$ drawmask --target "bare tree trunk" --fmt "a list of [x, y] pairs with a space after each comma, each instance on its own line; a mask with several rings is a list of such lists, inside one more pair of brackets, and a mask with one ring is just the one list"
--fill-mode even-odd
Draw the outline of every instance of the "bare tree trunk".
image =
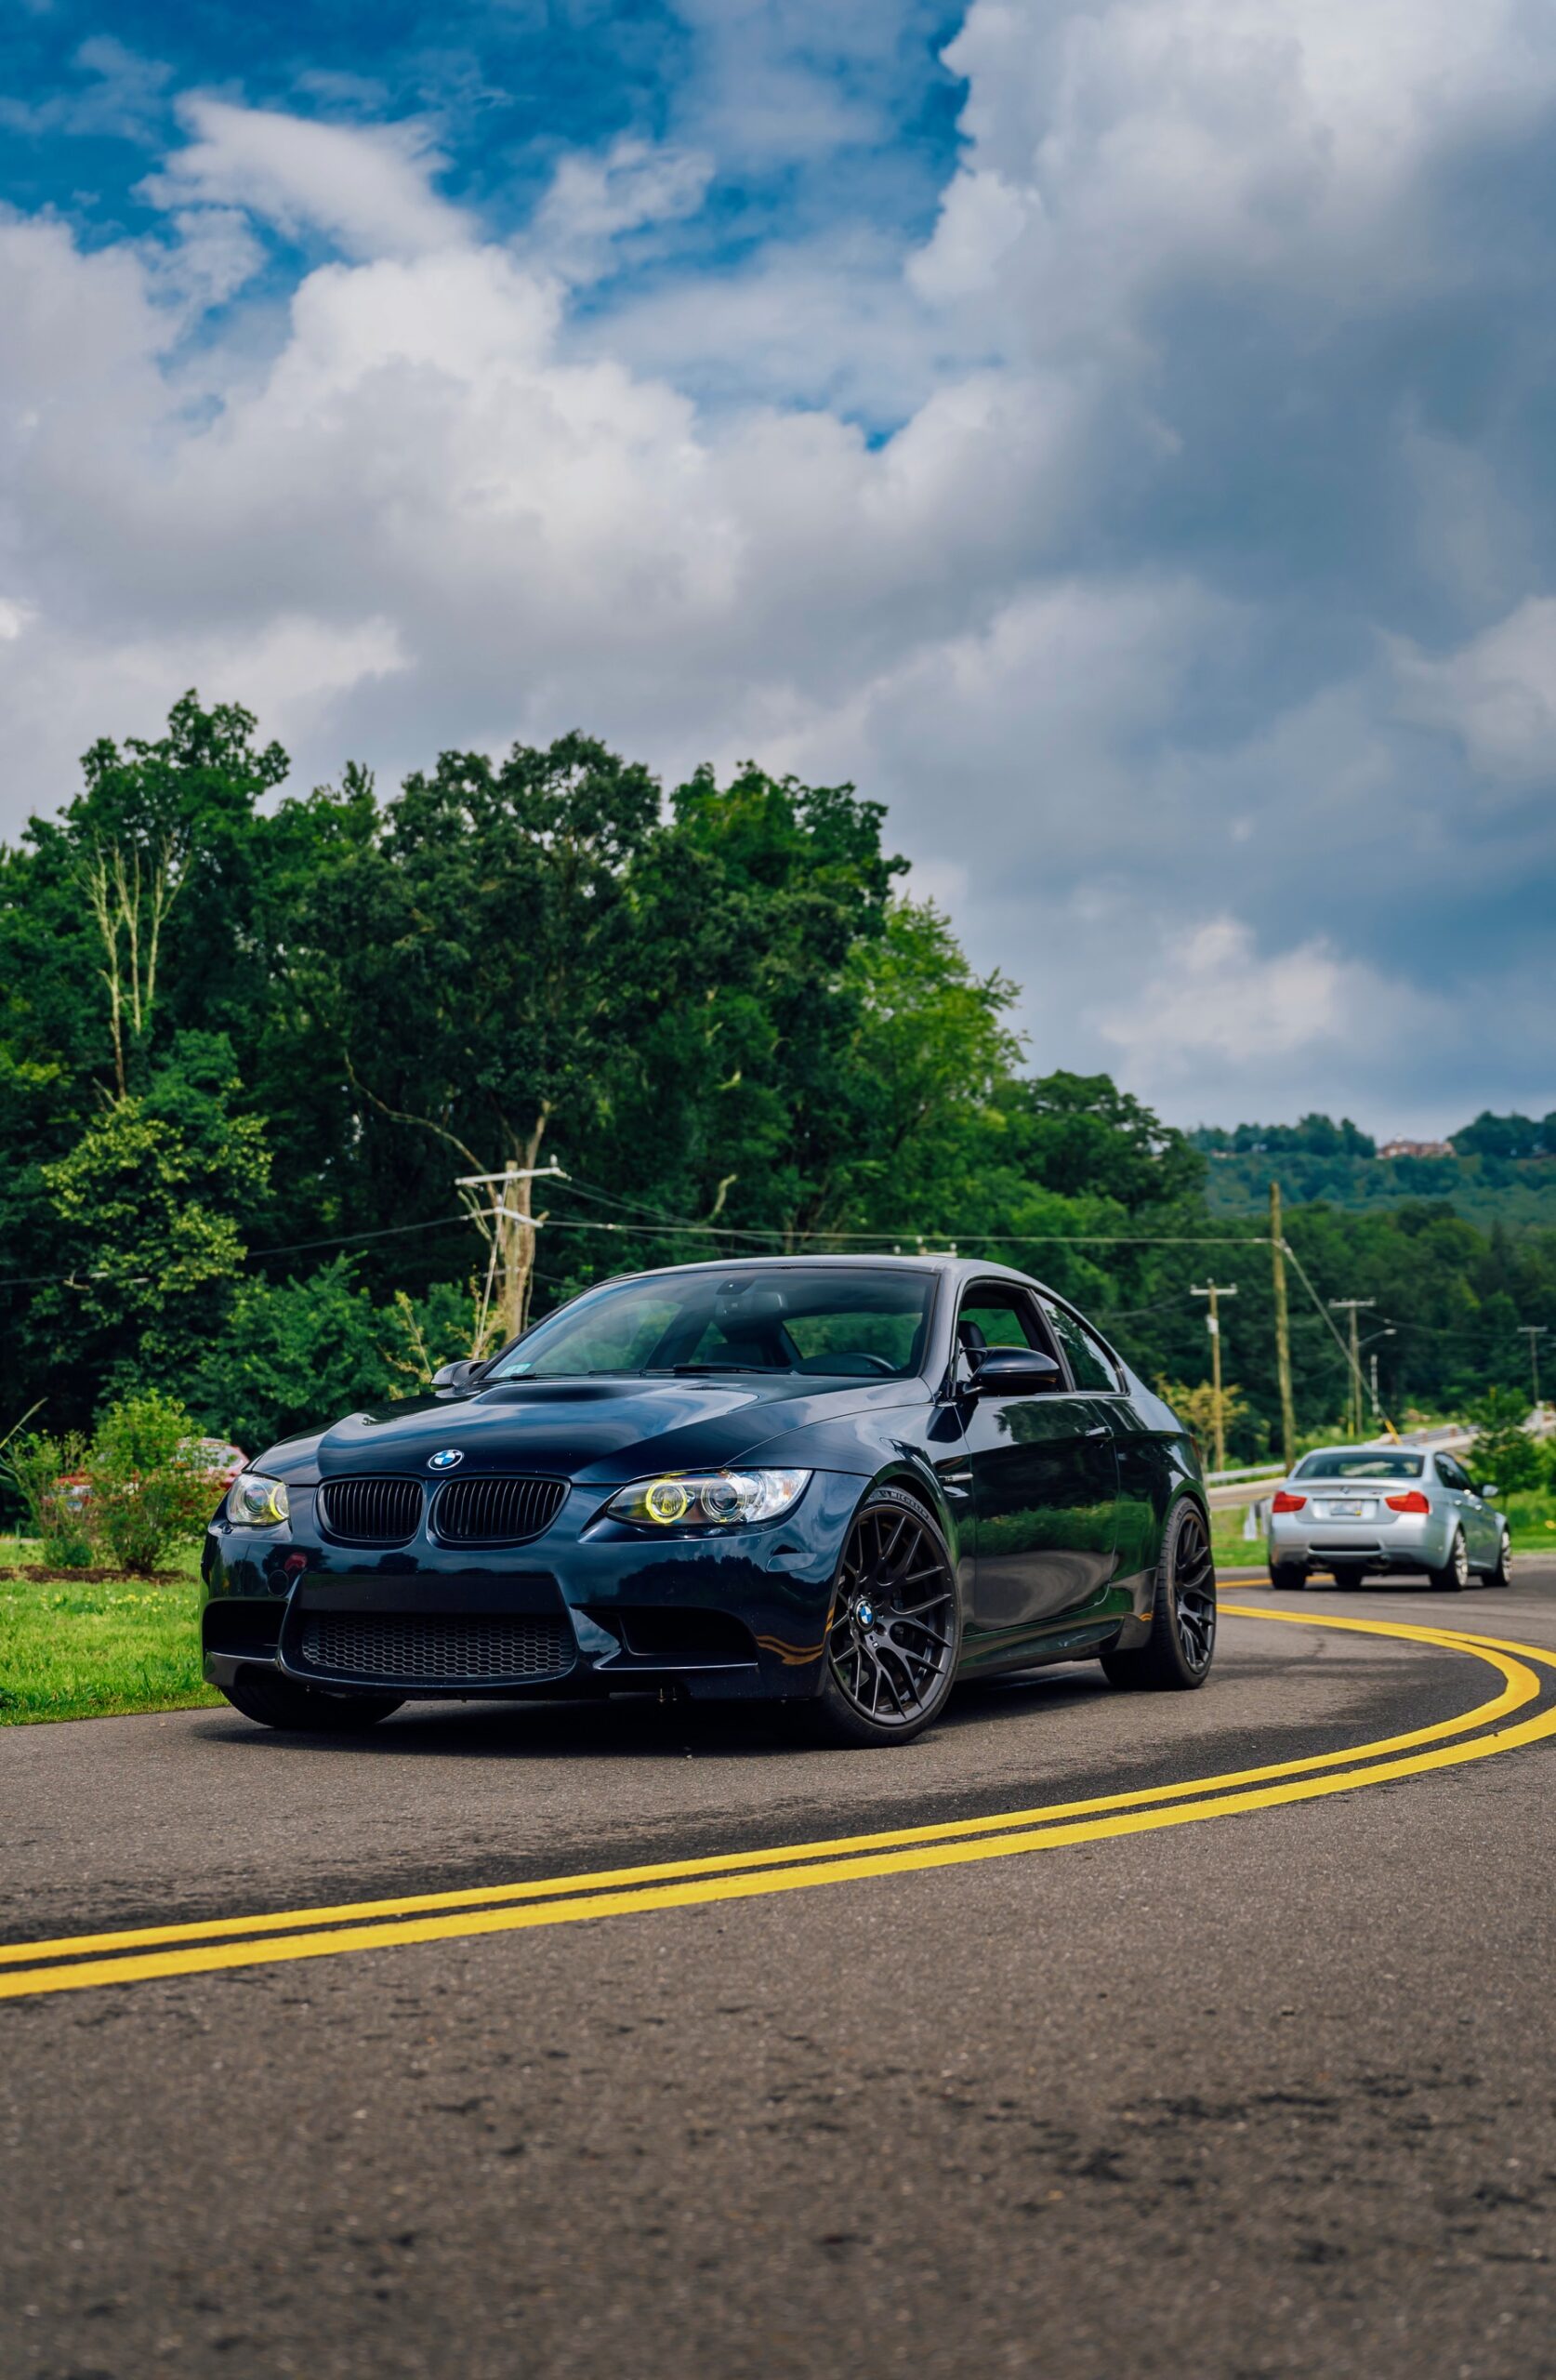
[[175, 872], [172, 847], [164, 842], [144, 882], [138, 851], [132, 853], [128, 867], [123, 848], [114, 845], [110, 855], [95, 845], [90, 857], [78, 864], [76, 877], [86, 895], [106, 962], [99, 972], [108, 992], [116, 1092], [122, 1100], [127, 1093], [125, 1027], [126, 1008], [132, 1041], [138, 1047], [150, 1031], [154, 1005], [161, 931], [183, 880]]

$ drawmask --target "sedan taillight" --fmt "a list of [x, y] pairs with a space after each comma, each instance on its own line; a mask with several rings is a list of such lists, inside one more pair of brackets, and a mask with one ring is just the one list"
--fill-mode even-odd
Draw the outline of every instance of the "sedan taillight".
[[1304, 1509], [1307, 1499], [1301, 1495], [1296, 1495], [1285, 1490], [1276, 1491], [1272, 1501], [1272, 1511], [1276, 1514], [1292, 1513]]
[[1420, 1490], [1413, 1490], [1397, 1495], [1391, 1495], [1384, 1499], [1387, 1507], [1395, 1512], [1410, 1514], [1426, 1514], [1431, 1510], [1428, 1497]]

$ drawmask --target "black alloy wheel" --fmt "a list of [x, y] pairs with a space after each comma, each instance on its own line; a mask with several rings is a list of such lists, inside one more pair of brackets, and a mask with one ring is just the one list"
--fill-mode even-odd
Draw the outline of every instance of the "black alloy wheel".
[[954, 1561], [945, 1539], [924, 1507], [902, 1490], [886, 1487], [872, 1493], [855, 1515], [846, 1542], [826, 1633], [823, 1686], [812, 1713], [824, 1739], [849, 1747], [903, 1742], [916, 1736], [936, 1718], [948, 1698], [960, 1648], [962, 1620]]
[[1428, 1571], [1429, 1580], [1433, 1588], [1444, 1592], [1461, 1592], [1469, 1585], [1470, 1573], [1466, 1545], [1462, 1528], [1456, 1528], [1447, 1561], [1444, 1567]]
[[303, 1686], [270, 1670], [253, 1664], [240, 1667], [231, 1683], [220, 1689], [231, 1705], [251, 1721], [277, 1729], [333, 1733], [357, 1733], [378, 1723], [401, 1706], [401, 1698], [371, 1694], [332, 1695]]
[[1202, 1686], [1209, 1673], [1216, 1637], [1217, 1594], [1213, 1561], [1206, 1521], [1198, 1507], [1186, 1501], [1179, 1504], [1167, 1523], [1155, 1577], [1150, 1637], [1144, 1646], [1110, 1650], [1100, 1656], [1105, 1674], [1114, 1686], [1138, 1690], [1189, 1690]]

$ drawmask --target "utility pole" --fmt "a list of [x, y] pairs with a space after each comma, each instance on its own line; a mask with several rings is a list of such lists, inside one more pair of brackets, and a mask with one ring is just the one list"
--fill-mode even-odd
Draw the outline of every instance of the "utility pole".
[[497, 1286], [497, 1316], [500, 1338], [505, 1342], [517, 1336], [525, 1325], [533, 1271], [534, 1235], [546, 1221], [532, 1212], [532, 1183], [538, 1179], [567, 1179], [553, 1160], [545, 1168], [510, 1163], [499, 1172], [456, 1178], [455, 1187], [469, 1193], [486, 1192], [484, 1199], [472, 1195], [466, 1202], [473, 1217], [490, 1241], [491, 1256], [479, 1330], [483, 1329], [494, 1281]]
[[1272, 1180], [1270, 1184], [1270, 1224], [1278, 1388], [1280, 1400], [1283, 1458], [1288, 1473], [1295, 1464], [1297, 1449], [1285, 1262], [1281, 1193], [1279, 1183]]
[[1541, 1408], [1538, 1367], [1538, 1350], [1537, 1343], [1539, 1337], [1547, 1334], [1548, 1326], [1519, 1325], [1520, 1333], [1528, 1339], [1532, 1382], [1533, 1402], [1537, 1414]]
[[1191, 1287], [1191, 1294], [1206, 1297], [1208, 1301], [1207, 1329], [1211, 1344], [1212, 1367], [1212, 1413], [1214, 1468], [1219, 1471], [1226, 1469], [1226, 1456], [1220, 1336], [1219, 1315], [1219, 1299], [1237, 1294], [1236, 1285], [1219, 1285], [1212, 1278], [1205, 1288]]
[[1375, 1298], [1362, 1299], [1331, 1299], [1328, 1302], [1332, 1309], [1347, 1311], [1349, 1315], [1351, 1382], [1348, 1399], [1348, 1427], [1352, 1435], [1359, 1439], [1362, 1435], [1364, 1385], [1360, 1361], [1358, 1325], [1358, 1312], [1372, 1308], [1376, 1303]]

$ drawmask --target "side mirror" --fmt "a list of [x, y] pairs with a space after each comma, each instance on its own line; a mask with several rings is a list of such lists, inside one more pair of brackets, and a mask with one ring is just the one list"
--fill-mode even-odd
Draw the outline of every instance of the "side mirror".
[[1032, 1394], [1053, 1388], [1062, 1383], [1062, 1368], [1052, 1357], [1037, 1350], [1023, 1348], [993, 1348], [980, 1353], [970, 1385], [973, 1395]]
[[433, 1374], [430, 1385], [435, 1392], [461, 1392], [472, 1386], [484, 1367], [473, 1359], [460, 1359], [445, 1365]]
[[1485, 1480], [1478, 1484], [1476, 1493], [1483, 1500], [1491, 1500], [1497, 1492], [1498, 1483], [1494, 1480]]

